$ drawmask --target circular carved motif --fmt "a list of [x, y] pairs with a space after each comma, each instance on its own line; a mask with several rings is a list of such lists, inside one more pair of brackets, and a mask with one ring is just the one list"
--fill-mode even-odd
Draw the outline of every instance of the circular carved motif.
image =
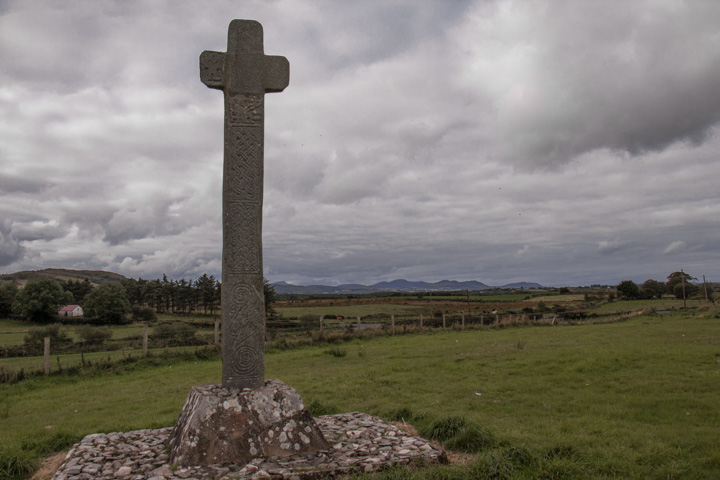
[[234, 373], [241, 377], [253, 377], [259, 374], [262, 362], [262, 354], [251, 346], [244, 343], [243, 339], [236, 339], [233, 343], [233, 356], [231, 368]]

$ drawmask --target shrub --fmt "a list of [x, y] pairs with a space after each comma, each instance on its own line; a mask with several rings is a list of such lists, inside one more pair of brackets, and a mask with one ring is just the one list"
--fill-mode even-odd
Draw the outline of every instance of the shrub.
[[131, 307], [132, 321], [137, 322], [153, 322], [158, 320], [158, 316], [154, 309], [150, 307], [144, 306], [134, 305]]
[[68, 336], [66, 332], [62, 330], [60, 324], [56, 323], [45, 327], [35, 327], [28, 330], [28, 334], [23, 338], [26, 344], [35, 346], [39, 345], [43, 345], [45, 337], [49, 337], [52, 343], [71, 343], [72, 341]]
[[83, 344], [86, 345], [98, 346], [104, 344], [104, 342], [112, 338], [112, 332], [108, 326], [98, 327], [85, 325], [76, 330], [81, 339]]
[[155, 327], [152, 336], [153, 339], [176, 344], [189, 344], [194, 337], [196, 332], [195, 326], [182, 322], [162, 322]]

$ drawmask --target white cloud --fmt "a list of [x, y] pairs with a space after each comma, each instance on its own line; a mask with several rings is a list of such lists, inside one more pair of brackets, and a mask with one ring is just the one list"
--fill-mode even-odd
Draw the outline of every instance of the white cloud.
[[687, 246], [686, 242], [682, 241], [674, 241], [668, 245], [663, 251], [663, 255], [669, 255], [679, 251], [683, 249]]

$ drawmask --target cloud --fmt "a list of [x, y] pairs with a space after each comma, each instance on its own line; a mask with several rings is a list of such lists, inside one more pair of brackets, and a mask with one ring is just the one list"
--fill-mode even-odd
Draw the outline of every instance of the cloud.
[[711, 2], [637, 2], [595, 5], [589, 2], [456, 1], [276, 2], [217, 0], [212, 9], [193, 1], [60, 3], [48, 0], [6, 1], [0, 5], [0, 202], [2, 272], [52, 267], [107, 269], [147, 278], [220, 274], [223, 137], [223, 94], [206, 88], [198, 79], [198, 55], [203, 49], [225, 51], [228, 22], [234, 17], [257, 18], [265, 27], [265, 52], [289, 57], [291, 80], [285, 92], [266, 96], [264, 247], [265, 274], [272, 280], [333, 283], [373, 282], [403, 277], [415, 280], [476, 279], [495, 284], [529, 280], [549, 284], [614, 283], [627, 278], [663, 278], [680, 263], [688, 270], [716, 269], [720, 242], [717, 179], [719, 172], [720, 53], [715, 44], [720, 7]]
[[674, 241], [668, 245], [663, 251], [663, 255], [669, 255], [677, 252], [681, 250], [686, 248], [687, 246], [686, 242], [682, 241]]
[[508, 1], [496, 3], [493, 9], [481, 3], [463, 26], [458, 41], [472, 51], [464, 81], [477, 85], [488, 92], [496, 112], [500, 154], [509, 161], [529, 166], [556, 165], [569, 162], [578, 155], [598, 149], [608, 149], [633, 155], [661, 151], [676, 142], [702, 143], [720, 119], [720, 51], [716, 46], [717, 23], [720, 19], [720, 5], [712, 2], [686, 3], [629, 2], [616, 9], [603, 4], [583, 2], [530, 2]]
[[11, 264], [23, 256], [24, 252], [24, 248], [20, 246], [19, 241], [15, 239], [11, 233], [6, 221], [0, 223], [0, 268]]

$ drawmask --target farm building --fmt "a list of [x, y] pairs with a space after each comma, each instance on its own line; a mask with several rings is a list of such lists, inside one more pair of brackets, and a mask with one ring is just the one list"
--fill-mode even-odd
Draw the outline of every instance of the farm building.
[[83, 316], [83, 310], [81, 306], [77, 305], [63, 305], [58, 310], [58, 316], [73, 317]]

